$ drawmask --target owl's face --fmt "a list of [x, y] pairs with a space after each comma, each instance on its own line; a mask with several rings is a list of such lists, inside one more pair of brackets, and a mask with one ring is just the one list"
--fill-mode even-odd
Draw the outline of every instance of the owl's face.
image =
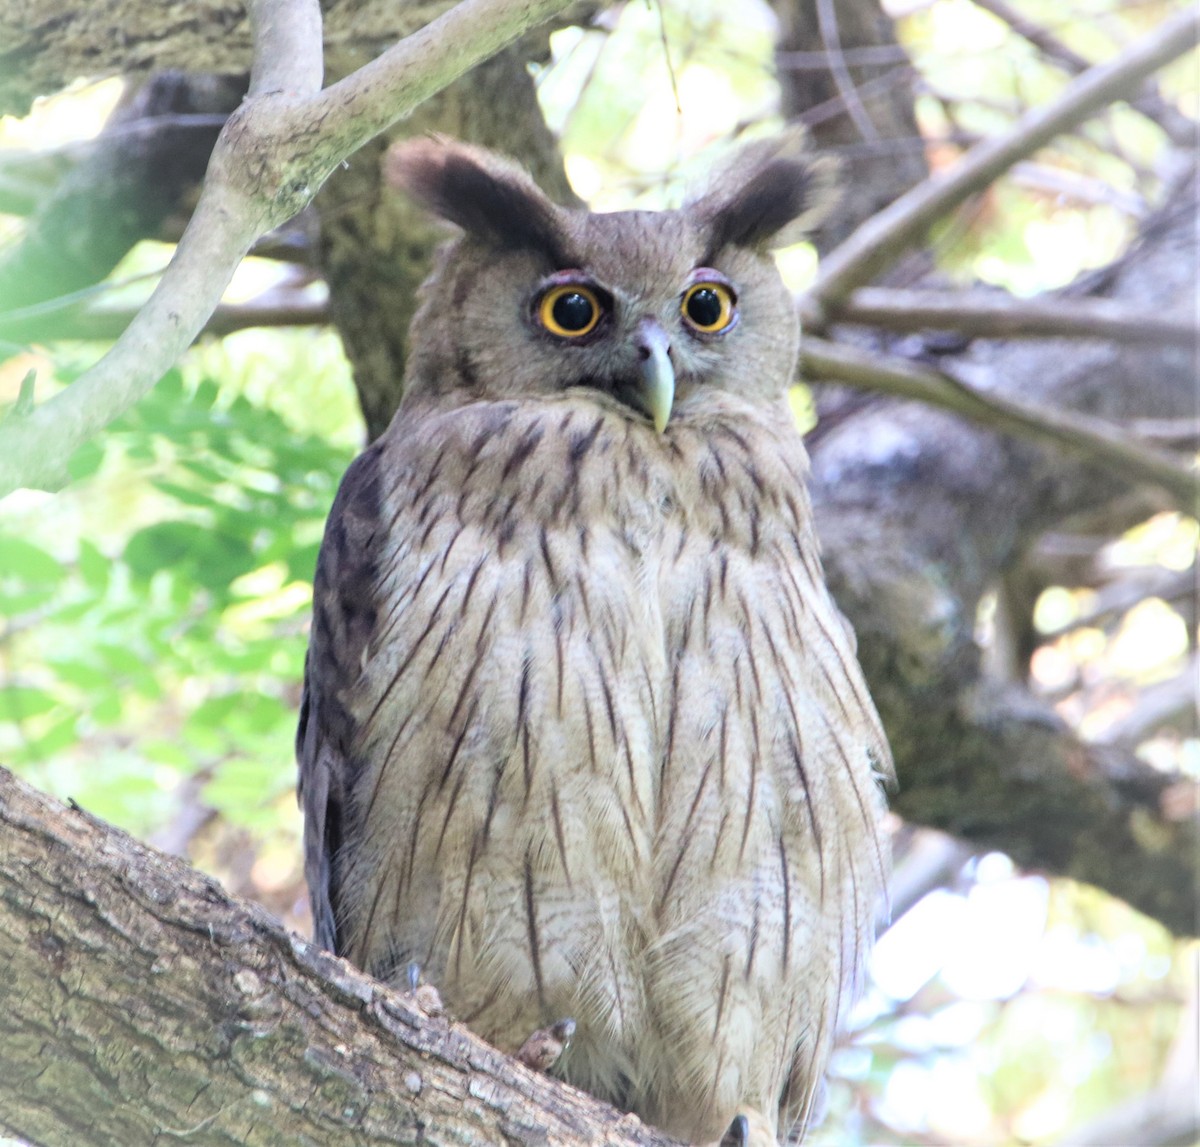
[[406, 396], [463, 387], [474, 396], [503, 397], [579, 392], [663, 431], [670, 421], [702, 412], [706, 395], [725, 390], [751, 400], [775, 398], [793, 380], [799, 328], [792, 301], [762, 244], [801, 211], [810, 188], [805, 167], [773, 148], [768, 163], [750, 171], [733, 194], [719, 191], [679, 211], [596, 214], [553, 206], [526, 176], [491, 154], [445, 142], [421, 139], [393, 153], [391, 176], [433, 209], [467, 229], [464, 237], [447, 250], [429, 283], [412, 328]]

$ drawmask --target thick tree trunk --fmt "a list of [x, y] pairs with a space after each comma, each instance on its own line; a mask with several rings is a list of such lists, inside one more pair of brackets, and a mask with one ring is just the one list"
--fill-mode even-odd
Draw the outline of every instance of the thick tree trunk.
[[572, 1088], [531, 1071], [487, 1046], [460, 1025], [424, 1013], [411, 998], [390, 990], [284, 929], [258, 906], [230, 897], [212, 880], [87, 815], [51, 801], [0, 770], [0, 1130], [47, 1147], [185, 1142], [203, 1147], [294, 1147], [298, 1144], [541, 1144], [667, 1147], [671, 1141]]

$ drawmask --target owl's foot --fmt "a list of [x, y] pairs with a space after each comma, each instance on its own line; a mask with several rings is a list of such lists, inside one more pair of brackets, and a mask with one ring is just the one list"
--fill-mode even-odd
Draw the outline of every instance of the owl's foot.
[[437, 1017], [444, 1014], [445, 1008], [435, 985], [421, 982], [421, 967], [417, 962], [411, 962], [407, 968], [408, 994], [421, 1010], [431, 1017]]
[[516, 1058], [534, 1070], [542, 1072], [548, 1071], [565, 1051], [576, 1029], [576, 1022], [570, 1018], [564, 1018], [549, 1027], [535, 1031], [522, 1045], [516, 1053]]
[[740, 1110], [734, 1118], [718, 1143], [708, 1147], [779, 1147], [774, 1133], [764, 1116], [755, 1109], [747, 1107]]

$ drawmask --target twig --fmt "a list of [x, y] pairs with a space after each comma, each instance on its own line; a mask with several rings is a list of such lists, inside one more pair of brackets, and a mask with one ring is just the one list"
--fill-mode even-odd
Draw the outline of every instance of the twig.
[[[852, 90], [859, 99], [872, 98], [881, 93], [887, 92], [902, 80], [910, 76], [913, 71], [912, 63], [903, 63], [858, 85]], [[810, 128], [849, 112], [849, 107], [845, 95], [839, 94], [804, 110], [796, 117], [799, 122]], [[863, 143], [872, 143], [877, 141], [864, 139]]]
[[[975, 337], [1039, 337], [1107, 339], [1121, 342], [1196, 347], [1198, 334], [1194, 323], [1162, 314], [1139, 311], [1109, 299], [1042, 296], [1035, 299], [1019, 299], [1004, 295], [881, 288], [859, 288], [837, 309], [835, 322], [865, 324], [897, 331], [932, 329], [957, 331]], [[808, 329], [815, 329], [810, 317]]]
[[[1092, 66], [1090, 62], [1046, 28], [1033, 22], [1005, 0], [974, 0], [976, 6], [984, 9], [1009, 26], [1011, 30], [1039, 49], [1045, 56], [1073, 74], [1082, 74]], [[1198, 125], [1166, 101], [1152, 81], [1146, 81], [1141, 92], [1129, 100], [1131, 106], [1160, 127], [1177, 147], [1195, 147]]]
[[1189, 466], [1168, 454], [1148, 446], [1102, 420], [1077, 412], [1068, 413], [978, 392], [950, 375], [900, 358], [871, 353], [861, 349], [810, 336], [802, 343], [801, 368], [806, 377], [842, 383], [921, 401], [959, 413], [998, 430], [1066, 447], [1133, 479], [1165, 488], [1188, 513], [1194, 511], [1197, 495], [1197, 474]]
[[1195, 592], [1196, 568], [1194, 564], [1186, 570], [1177, 570], [1159, 566], [1141, 567], [1124, 578], [1103, 584], [1091, 598], [1089, 603], [1072, 620], [1041, 632], [1041, 641], [1051, 642], [1084, 627], [1112, 629], [1130, 609], [1148, 598], [1155, 597], [1170, 603], [1183, 602]]
[[979, 144], [969, 152], [956, 167], [913, 188], [867, 222], [824, 259], [817, 279], [809, 294], [821, 309], [832, 311], [857, 287], [871, 280], [923, 237], [930, 225], [991, 182], [1011, 166], [1062, 133], [1071, 130], [1111, 102], [1125, 97], [1150, 75], [1190, 49], [1200, 40], [1200, 10], [1189, 9], [1167, 20], [1114, 61], [1091, 69], [1073, 82], [1050, 105], [1028, 112], [1010, 131]]
[[[87, 308], [74, 303], [49, 312], [42, 304], [37, 315], [15, 321], [6, 315], [0, 315], [0, 339], [13, 344], [40, 342], [82, 340], [111, 341], [118, 339], [137, 315], [137, 308], [110, 306]], [[257, 299], [243, 303], [218, 305], [198, 335], [224, 336], [243, 329], [322, 325], [329, 322], [328, 301], [308, 299], [298, 294], [286, 301]]]
[[828, 53], [829, 70], [849, 116], [863, 140], [874, 141], [881, 137], [863, 104], [842, 53], [836, 12], [832, 0], [817, 0], [816, 7], [817, 18], [822, 42]]
[[676, 115], [682, 117], [683, 113], [679, 91], [676, 71], [672, 60], [666, 27], [665, 16], [661, 0], [657, 0], [655, 6], [657, 10], [660, 40], [665, 64], [670, 82]]
[[[903, 47], [892, 44], [839, 47], [840, 58], [848, 65], [872, 65], [909, 63], [909, 55]], [[774, 56], [775, 67], [786, 70], [826, 72], [830, 70], [830, 55], [828, 49], [813, 51], [779, 51]]]
[[1175, 448], [1195, 450], [1200, 449], [1200, 417], [1185, 419], [1135, 419], [1132, 425], [1133, 430], [1141, 437], [1170, 445]]
[[299, 212], [343, 159], [429, 96], [560, 8], [566, 0], [466, 0], [340, 82], [320, 92], [321, 33], [318, 0], [251, 0], [256, 46], [250, 96], [228, 121], [214, 151], [201, 200], [172, 261], [151, 298], [109, 352], [71, 386], [21, 420], [18, 429], [0, 424], [0, 498], [20, 485], [51, 486], [64, 481], [66, 460], [75, 449], [145, 395], [204, 327], [242, 257], [258, 237]]

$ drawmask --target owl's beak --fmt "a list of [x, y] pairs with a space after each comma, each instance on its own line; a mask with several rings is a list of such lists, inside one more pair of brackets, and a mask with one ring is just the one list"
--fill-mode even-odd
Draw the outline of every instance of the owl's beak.
[[632, 342], [639, 355], [639, 385], [636, 397], [638, 405], [650, 418], [658, 434], [663, 433], [672, 412], [675, 389], [674, 367], [670, 358], [670, 344], [668, 335], [659, 323], [652, 319], [645, 319], [639, 324]]

